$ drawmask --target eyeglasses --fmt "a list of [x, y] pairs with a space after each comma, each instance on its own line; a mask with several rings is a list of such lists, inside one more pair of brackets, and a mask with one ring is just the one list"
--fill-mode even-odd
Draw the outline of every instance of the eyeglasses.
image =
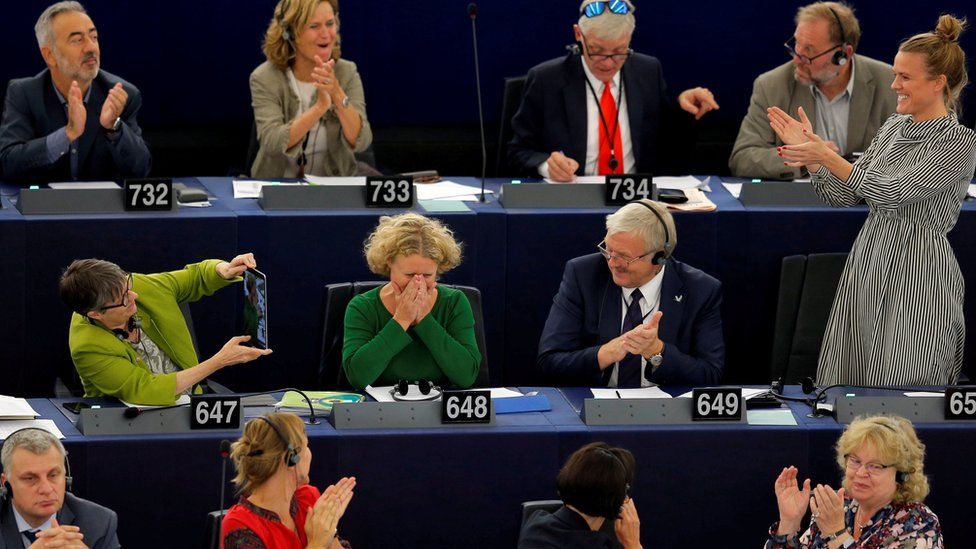
[[792, 38], [783, 44], [791, 57], [797, 57], [802, 62], [806, 64], [810, 64], [815, 60], [829, 53], [838, 48], [843, 47], [843, 44], [837, 44], [818, 54], [808, 57], [797, 52], [796, 47], [796, 42], [795, 38]]
[[622, 0], [612, 0], [610, 1], [594, 2], [586, 5], [580, 15], [590, 18], [598, 16], [604, 13], [607, 8], [613, 13], [620, 14], [628, 14], [630, 11], [630, 7], [628, 3]]
[[625, 61], [633, 54], [633, 50], [628, 47], [626, 52], [609, 54], [596, 54], [590, 53], [588, 44], [584, 34], [580, 33], [587, 57], [596, 62], [611, 60], [615, 62], [621, 62]]
[[892, 467], [894, 465], [887, 465], [875, 462], [864, 463], [859, 459], [848, 454], [849, 455], [845, 455], [847, 469], [855, 472], [863, 467], [867, 474], [871, 476], [879, 474], [888, 468]]
[[636, 261], [651, 254], [653, 252], [647, 252], [639, 256], [632, 258], [630, 258], [625, 255], [618, 254], [610, 251], [606, 248], [605, 241], [601, 241], [597, 246], [598, 249], [601, 255], [608, 261], [615, 259], [624, 263], [629, 266]]
[[132, 291], [133, 283], [132, 275], [131, 273], [127, 275], [127, 284], [120, 303], [109, 305], [104, 306], [99, 308], [99, 310], [104, 311], [115, 308], [124, 307], [128, 307], [129, 303], [129, 295]]

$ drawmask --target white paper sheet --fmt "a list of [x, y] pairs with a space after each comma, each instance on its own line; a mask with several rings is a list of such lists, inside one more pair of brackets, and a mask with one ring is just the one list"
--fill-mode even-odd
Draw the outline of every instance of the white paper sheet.
[[917, 391], [919, 392], [905, 392], [904, 395], [908, 397], [945, 397], [945, 393], [937, 392]]
[[264, 185], [300, 185], [303, 183], [285, 183], [270, 181], [246, 180], [233, 180], [234, 199], [259, 198], [261, 189]]
[[[149, 405], [130, 403], [123, 400], [122, 403], [128, 407], [135, 407], [141, 410], [149, 410], [166, 406], [170, 405]], [[176, 399], [174, 405], [190, 405], [190, 397], [187, 395], [182, 395]]]
[[650, 387], [625, 389], [603, 388], [592, 388], [591, 390], [595, 399], [643, 399], [666, 398], [672, 397], [655, 385]]
[[48, 187], [52, 189], [118, 189], [122, 188], [116, 183], [111, 181], [102, 181], [100, 182], [53, 182], [48, 184]]
[[309, 175], [305, 175], [304, 177], [307, 182], [314, 185], [351, 186], [365, 186], [366, 182], [366, 176], [338, 177], [329, 177]]
[[976, 184], [970, 184], [968, 188], [967, 194], [969, 197], [976, 198]]
[[31, 406], [26, 399], [9, 396], [0, 395], [0, 419], [20, 420], [23, 419], [33, 419], [39, 415]]
[[724, 183], [723, 181], [723, 185], [729, 192], [734, 198], [738, 199], [741, 193], [742, 188], [743, 184], [741, 183]]
[[778, 409], [761, 409], [747, 410], [747, 424], [752, 425], [792, 426], [798, 425], [795, 418], [790, 408], [780, 408]]
[[[434, 183], [415, 185], [418, 200], [438, 200], [443, 199], [460, 200], [464, 197], [480, 195], [480, 187], [464, 185], [448, 180], [444, 180]], [[492, 194], [491, 189], [485, 189], [485, 195]]]
[[[742, 395], [745, 400], [749, 400], [751, 398], [769, 391], [769, 388], [742, 388]], [[694, 391], [689, 391], [678, 396], [675, 398], [691, 398]]]
[[5, 420], [0, 423], [0, 439], [6, 439], [9, 435], [18, 430], [28, 428], [38, 428], [43, 429], [51, 433], [60, 439], [64, 439], [65, 437], [53, 420], [45, 419], [37, 420]]

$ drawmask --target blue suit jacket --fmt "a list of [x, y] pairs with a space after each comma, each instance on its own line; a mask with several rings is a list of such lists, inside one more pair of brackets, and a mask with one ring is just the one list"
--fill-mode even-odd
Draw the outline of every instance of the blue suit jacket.
[[[539, 343], [538, 366], [558, 385], [599, 386], [607, 384], [611, 368], [600, 371], [597, 356], [600, 346], [620, 335], [623, 317], [621, 288], [614, 283], [605, 259], [598, 253], [572, 259], [566, 265], [559, 291], [555, 297]], [[662, 363], [649, 379], [657, 384], [690, 385], [716, 384], [720, 381], [724, 364], [724, 344], [721, 319], [721, 283], [709, 274], [669, 258], [662, 283], [660, 309], [663, 313], [659, 329], [659, 337], [665, 344]]]
[[[581, 175], [586, 161], [587, 119], [586, 96], [589, 92], [580, 56], [575, 52], [565, 57], [554, 59], [533, 67], [528, 74], [520, 108], [512, 120], [513, 138], [509, 144], [508, 155], [509, 165], [527, 175], [538, 176], [537, 167], [545, 161], [553, 151], [561, 151], [578, 162], [580, 167], [576, 175]], [[655, 165], [659, 126], [663, 118], [673, 112], [668, 99], [661, 64], [655, 57], [635, 53], [626, 62], [621, 72], [627, 105], [635, 164], [635, 173], [651, 173]]]
[[[70, 151], [51, 164], [48, 159], [46, 136], [67, 125], [67, 114], [55, 92], [50, 72], [46, 69], [33, 77], [12, 80], [7, 89], [0, 132], [0, 177], [3, 181], [24, 184], [71, 180]], [[78, 143], [78, 180], [116, 180], [133, 177], [146, 177], [150, 171], [151, 157], [138, 125], [136, 115], [141, 106], [141, 95], [135, 86], [101, 69], [93, 82], [86, 108], [87, 113], [85, 129]], [[121, 134], [116, 142], [110, 142], [98, 120], [109, 90], [119, 81], [129, 95], [122, 116]]]
[[[117, 549], [121, 547], [117, 535], [117, 514], [112, 510], [87, 500], [79, 498], [69, 492], [65, 494], [64, 504], [56, 517], [60, 525], [77, 525], [84, 536], [83, 542], [91, 549]], [[23, 542], [13, 512], [12, 503], [5, 501], [0, 518], [0, 549], [23, 549]]]

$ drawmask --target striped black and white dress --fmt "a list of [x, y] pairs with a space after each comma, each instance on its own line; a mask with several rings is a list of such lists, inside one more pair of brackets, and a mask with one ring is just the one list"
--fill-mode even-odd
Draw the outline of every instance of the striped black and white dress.
[[852, 206], [863, 198], [869, 206], [869, 215], [853, 245], [840, 280], [824, 336], [817, 372], [817, 384], [899, 385], [944, 385], [956, 381], [962, 367], [965, 333], [963, 310], [964, 280], [946, 235], [955, 226], [976, 162], [976, 133], [958, 123], [954, 115], [916, 123], [911, 116], [894, 114], [883, 124], [867, 151], [855, 163], [849, 181], [843, 182], [823, 167], [811, 177], [814, 188], [828, 204], [838, 207]]

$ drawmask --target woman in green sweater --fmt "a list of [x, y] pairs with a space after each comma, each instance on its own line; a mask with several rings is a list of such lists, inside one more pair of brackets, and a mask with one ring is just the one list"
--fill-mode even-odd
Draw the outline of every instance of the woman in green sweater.
[[478, 375], [481, 359], [474, 332], [474, 321], [470, 303], [461, 291], [436, 285], [438, 276], [460, 264], [461, 250], [451, 231], [438, 221], [413, 213], [384, 217], [365, 243], [365, 256], [371, 272], [391, 279], [389, 283], [354, 297], [346, 310], [344, 325], [343, 368], [350, 383], [360, 389], [370, 385], [392, 385], [401, 380], [414, 381], [424, 380], [467, 388], [474, 383]]

